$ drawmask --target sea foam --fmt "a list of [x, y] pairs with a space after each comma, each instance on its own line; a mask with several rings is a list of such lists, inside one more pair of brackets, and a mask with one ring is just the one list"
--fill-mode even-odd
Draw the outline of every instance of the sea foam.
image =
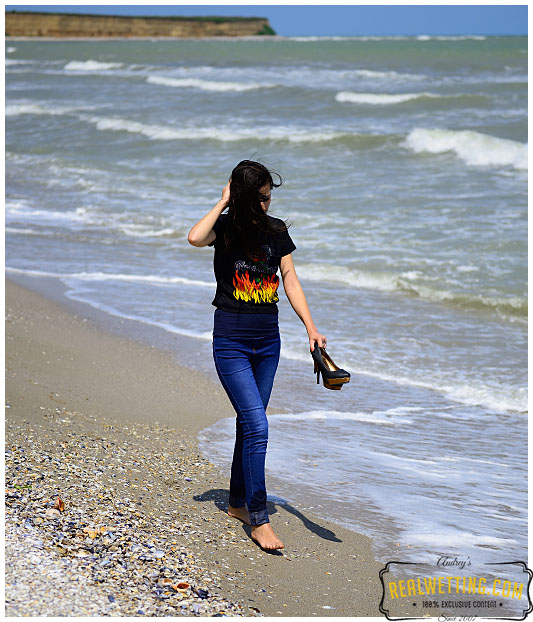
[[97, 71], [113, 69], [117, 68], [122, 67], [123, 63], [105, 62], [96, 61], [91, 59], [86, 61], [70, 61], [65, 65], [64, 69], [68, 71]]
[[270, 88], [276, 85], [271, 84], [249, 83], [230, 82], [205, 80], [194, 78], [172, 78], [161, 76], [150, 76], [146, 79], [148, 83], [171, 87], [182, 88], [195, 88], [206, 91], [225, 92], [240, 92], [264, 88]]
[[415, 40], [422, 41], [437, 40], [450, 41], [473, 40], [484, 40], [488, 37], [481, 35], [432, 35], [434, 36], [426, 35], [418, 35]]
[[20, 59], [7, 59], [6, 57], [5, 61], [5, 65], [15, 65], [32, 64], [36, 62], [37, 61], [32, 60]]
[[42, 221], [53, 224], [57, 223], [74, 222], [79, 222], [83, 223], [91, 221], [91, 217], [83, 207], [76, 208], [75, 210], [68, 210], [64, 211], [48, 209], [36, 209], [29, 206], [22, 200], [20, 201], [8, 200], [6, 203], [6, 222], [21, 221], [27, 221], [33, 224], [37, 224], [37, 222]]
[[332, 130], [316, 130], [301, 128], [279, 126], [269, 127], [256, 127], [250, 128], [236, 127], [226, 130], [219, 127], [190, 127], [180, 128], [168, 126], [148, 124], [121, 118], [91, 117], [80, 115], [80, 118], [94, 124], [100, 131], [124, 131], [143, 135], [151, 139], [162, 140], [216, 140], [224, 142], [232, 142], [246, 140], [279, 140], [297, 143], [312, 143], [329, 141], [344, 137], [351, 137], [358, 135], [355, 133], [340, 132]]
[[274, 417], [278, 421], [287, 421], [285, 422], [318, 420], [322, 421], [329, 420], [346, 420], [379, 425], [394, 426], [400, 424], [412, 424], [412, 419], [399, 416], [399, 409], [392, 409], [388, 411], [376, 411], [372, 413], [356, 412], [347, 412], [328, 410], [323, 410], [293, 413], [273, 414], [268, 417]]
[[339, 102], [345, 102], [361, 104], [384, 105], [396, 104], [423, 98], [437, 98], [440, 96], [438, 95], [426, 92], [416, 93], [403, 93], [393, 94], [371, 93], [362, 93], [347, 91], [343, 91], [336, 94], [335, 99]]
[[77, 111], [90, 110], [97, 108], [94, 106], [64, 106], [55, 104], [51, 105], [46, 105], [31, 103], [20, 102], [7, 105], [5, 108], [5, 116], [16, 116], [25, 114], [42, 115], [62, 115], [71, 114]]
[[149, 284], [154, 283], [161, 285], [169, 285], [180, 284], [198, 287], [214, 288], [214, 283], [210, 282], [175, 276], [171, 277], [150, 274], [146, 275], [136, 274], [109, 273], [99, 272], [79, 272], [67, 273], [22, 269], [6, 266], [6, 272], [30, 276], [65, 279], [83, 281], [97, 282], [112, 281], [141, 282]]

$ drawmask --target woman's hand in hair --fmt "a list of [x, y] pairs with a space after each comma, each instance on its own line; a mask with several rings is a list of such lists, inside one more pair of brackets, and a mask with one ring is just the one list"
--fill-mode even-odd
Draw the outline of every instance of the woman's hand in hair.
[[229, 202], [230, 194], [230, 182], [228, 182], [222, 192], [222, 197], [212, 209], [191, 228], [188, 235], [188, 241], [192, 246], [201, 247], [208, 245], [216, 239], [216, 234], [213, 228], [218, 218], [227, 207]]
[[222, 194], [222, 198], [221, 200], [228, 204], [230, 199], [230, 187], [231, 179], [230, 179], [223, 189]]

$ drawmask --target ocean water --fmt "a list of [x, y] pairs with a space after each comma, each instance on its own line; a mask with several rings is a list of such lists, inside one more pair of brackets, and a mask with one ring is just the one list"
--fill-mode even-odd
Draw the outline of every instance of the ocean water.
[[[245, 39], [110, 41], [6, 41], [6, 269], [8, 277], [57, 278], [67, 286], [67, 295], [117, 316], [132, 318], [196, 340], [194, 366], [216, 376], [211, 356], [214, 284], [211, 248], [191, 248], [186, 239], [189, 228], [215, 204], [234, 165], [243, 158], [258, 158], [284, 175], [285, 185], [274, 191], [270, 213], [291, 222], [295, 264], [317, 326], [327, 336], [330, 355], [352, 374], [352, 382], [336, 393], [316, 385], [304, 327], [281, 292], [282, 357], [271, 400], [270, 437], [267, 461], [268, 491], [299, 507], [374, 537], [377, 558], [420, 559], [443, 553], [498, 561], [527, 558], [527, 39], [523, 37], [269, 38]], [[213, 461], [229, 471], [235, 420], [229, 416], [201, 434], [201, 446]]]

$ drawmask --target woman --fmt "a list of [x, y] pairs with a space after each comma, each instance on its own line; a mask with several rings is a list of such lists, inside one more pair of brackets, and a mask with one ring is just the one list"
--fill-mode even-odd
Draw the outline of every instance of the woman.
[[[312, 352], [317, 341], [320, 347], [326, 347], [326, 339], [315, 326], [293, 264], [292, 253], [296, 248], [283, 221], [267, 214], [271, 201], [271, 191], [282, 184], [281, 176], [276, 184], [267, 168], [255, 161], [244, 160], [233, 169], [229, 183], [223, 188], [221, 201], [189, 230], [188, 241], [194, 246], [215, 246], [214, 269], [217, 285], [214, 304], [213, 357], [219, 378], [236, 412], [236, 438], [231, 472], [228, 514], [251, 526], [251, 537], [265, 550], [285, 548], [270, 525], [266, 504], [265, 459], [268, 436], [268, 424], [265, 410], [269, 400], [280, 353], [280, 341], [277, 304], [279, 279], [276, 273], [280, 267], [285, 292], [293, 308], [306, 327]], [[227, 207], [229, 213], [221, 215]]]

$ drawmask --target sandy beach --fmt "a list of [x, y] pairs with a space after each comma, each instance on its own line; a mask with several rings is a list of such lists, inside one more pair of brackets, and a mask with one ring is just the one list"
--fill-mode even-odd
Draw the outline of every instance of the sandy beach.
[[[250, 539], [250, 528], [225, 515], [229, 474], [221, 473], [197, 450], [196, 433], [223, 417], [234, 416], [226, 394], [202, 373], [179, 366], [169, 352], [102, 330], [88, 314], [72, 313], [65, 307], [6, 279], [6, 615], [99, 615], [376, 616], [381, 595], [379, 564], [372, 558], [371, 539], [320, 519], [289, 504], [268, 503], [272, 524], [286, 546], [282, 554], [266, 554]], [[59, 496], [65, 508], [53, 510]]]

